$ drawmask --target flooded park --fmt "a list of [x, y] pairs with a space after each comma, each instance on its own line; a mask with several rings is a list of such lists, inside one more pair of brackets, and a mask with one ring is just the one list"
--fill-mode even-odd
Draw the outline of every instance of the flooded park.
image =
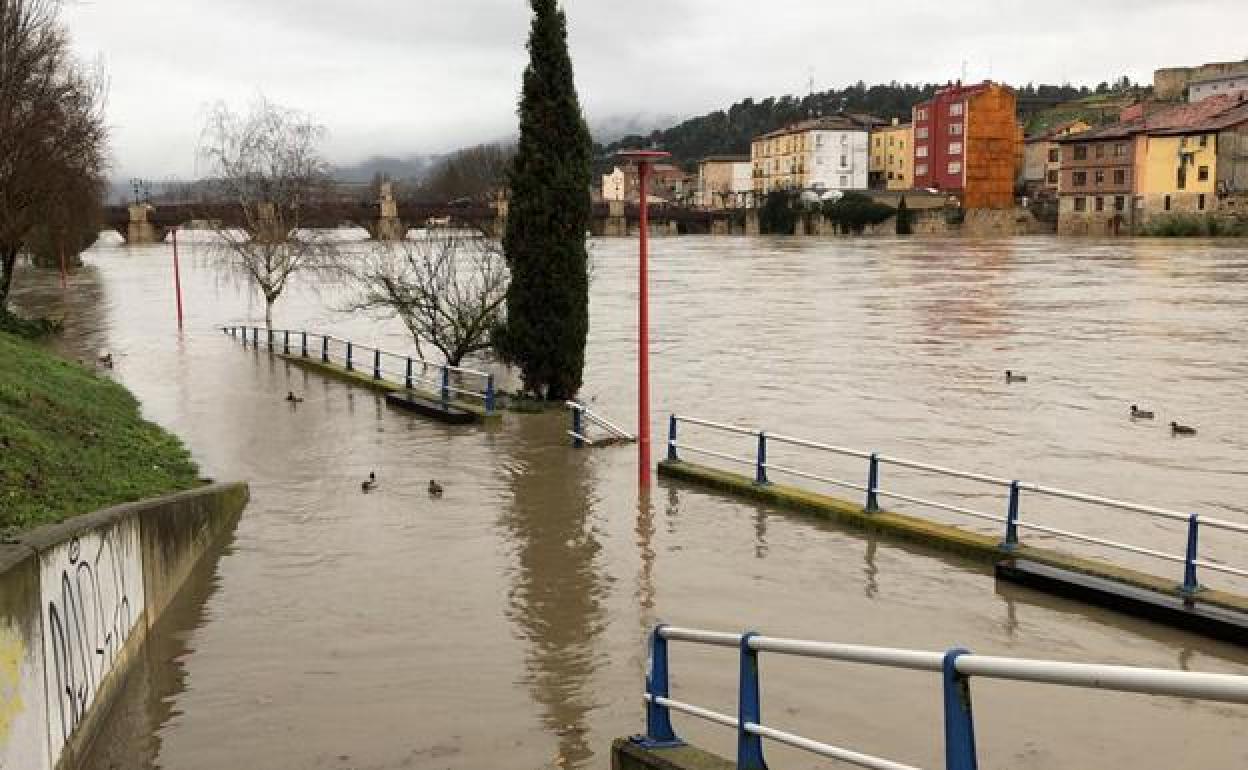
[[[263, 325], [264, 304], [191, 245], [182, 254], [185, 330], [176, 329], [170, 245], [128, 247], [108, 239], [96, 245], [62, 291], [56, 272], [23, 269], [13, 301], [20, 310], [65, 319], [62, 353], [76, 359], [112, 352], [115, 377], [140, 398], [146, 416], [183, 437], [206, 477], [250, 481], [252, 500], [219, 559], [209, 559], [158, 624], [92, 750], [95, 768], [360, 768], [606, 768], [611, 739], [641, 731], [647, 636], [655, 623], [934, 651], [960, 645], [985, 654], [1233, 673], [1248, 667], [1246, 649], [998, 582], [982, 564], [664, 479], [639, 495], [634, 447], [571, 448], [567, 412], [507, 413], [497, 426], [446, 426], [391, 409], [382, 395], [310, 372], [222, 335], [222, 325]], [[689, 236], [651, 241], [651, 345], [655, 458], [662, 458], [669, 414], [676, 413], [1247, 524], [1248, 251], [1237, 241], [720, 238]], [[986, 767], [1238, 768], [1248, 765], [1248, 713], [1243, 706], [992, 682], [976, 689], [980, 751]], [[941, 757], [940, 685], [937, 677], [809, 660], [768, 659], [762, 712], [785, 728], [924, 767]], [[591, 327], [582, 399], [617, 424], [636, 425], [636, 240], [592, 239]], [[308, 278], [293, 285], [276, 306], [277, 327], [335, 335], [400, 353], [413, 349], [400, 322], [344, 312], [344, 287]], [[732, 651], [679, 648], [673, 652], [673, 690], [681, 697], [733, 714], [737, 661]], [[1148, 547], [1182, 552], [1182, 527], [1105, 510], [1050, 502], [1048, 522]], [[733, 755], [734, 731], [677, 717], [682, 736], [723, 756]], [[912, 492], [1000, 506], [976, 490], [916, 475]], [[828, 767], [808, 754], [768, 747], [773, 767]], [[1244, 541], [1210, 536], [1208, 558], [1244, 561]], [[1168, 577], [1173, 567], [1139, 555], [1123, 562]], [[865, 465], [831, 459], [829, 471], [857, 478]], [[1245, 583], [1209, 573], [1208, 583], [1245, 594]], [[1171, 436], [1171, 419], [1198, 428], [1195, 437]], [[1157, 412], [1157, 420], [1130, 420], [1132, 403]], [[707, 445], [748, 456], [749, 443], [715, 444]], [[1006, 384], [1006, 369], [1026, 374], [1027, 383]], [[431, 478], [446, 489], [438, 500], [425, 492]], [[365, 495], [359, 484], [372, 471], [379, 484]]]

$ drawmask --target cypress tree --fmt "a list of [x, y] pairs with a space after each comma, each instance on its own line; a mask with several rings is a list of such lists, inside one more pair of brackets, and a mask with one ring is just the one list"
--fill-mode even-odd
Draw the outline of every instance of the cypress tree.
[[556, 0], [530, 0], [534, 13], [528, 45], [530, 61], [525, 71], [519, 108], [520, 134], [517, 151], [509, 171], [510, 198], [503, 247], [512, 276], [507, 298], [507, 323], [497, 343], [502, 357], [520, 368], [526, 389], [553, 401], [574, 397], [581, 386], [588, 324], [588, 257], [585, 243], [592, 216], [590, 194], [593, 143], [579, 105], [566, 38], [566, 19]]

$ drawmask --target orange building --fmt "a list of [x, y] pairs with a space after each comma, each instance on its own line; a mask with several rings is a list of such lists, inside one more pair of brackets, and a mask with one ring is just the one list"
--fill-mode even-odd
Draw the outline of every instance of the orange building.
[[986, 81], [973, 86], [951, 85], [938, 91], [932, 99], [916, 106], [913, 112], [914, 140], [914, 186], [960, 195], [964, 208], [1005, 209], [1014, 206], [1014, 185], [1022, 155], [1021, 134], [1016, 115], [1016, 98], [1013, 90], [1007, 86]]

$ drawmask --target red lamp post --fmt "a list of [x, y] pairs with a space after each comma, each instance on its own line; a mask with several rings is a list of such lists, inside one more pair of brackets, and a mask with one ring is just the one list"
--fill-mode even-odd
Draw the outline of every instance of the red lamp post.
[[671, 157], [669, 152], [649, 150], [630, 150], [617, 153], [617, 157], [633, 162], [638, 166], [640, 211], [639, 276], [638, 385], [638, 440], [639, 484], [643, 489], [649, 488], [651, 481], [650, 454], [650, 407], [649, 374], [648, 259], [648, 180], [650, 163]]
[[180, 275], [180, 269], [178, 247], [178, 228], [176, 225], [172, 230], [173, 262], [177, 317], [178, 328], [180, 332], [183, 327], [183, 308]]

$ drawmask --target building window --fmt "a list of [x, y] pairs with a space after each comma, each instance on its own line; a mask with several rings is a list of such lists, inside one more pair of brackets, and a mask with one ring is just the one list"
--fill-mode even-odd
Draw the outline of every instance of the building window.
[[1104, 208], [1104, 199], [1100, 196], [1095, 196], [1095, 211], [1099, 212], [1103, 212]]
[[1114, 207], [1115, 211], [1121, 212], [1125, 210], [1125, 196], [1118, 195], [1114, 197]]
[[1055, 169], [1047, 171], [1047, 184], [1054, 186], [1058, 185], [1059, 177], [1059, 171]]
[[915, 119], [918, 121], [926, 121], [928, 117], [926, 108], [921, 108], [916, 110], [915, 115]]
[[1086, 160], [1088, 148], [1087, 145], [1080, 144], [1074, 147], [1074, 160]]
[[1198, 170], [1198, 180], [1203, 182], [1204, 181], [1208, 181], [1209, 177], [1209, 166], [1200, 166]]
[[875, 146], [879, 149], [882, 145], [882, 138], [878, 136], [876, 137], [875, 138]]
[[1201, 135], [1199, 138], [1199, 146], [1203, 148], [1208, 146], [1208, 135]]
[[889, 147], [891, 147], [895, 146], [895, 137], [890, 136], [889, 139]]
[[921, 176], [928, 174], [928, 165], [924, 163], [925, 164], [918, 164], [915, 171], [916, 175]]
[[1122, 157], [1126, 155], [1126, 150], [1127, 146], [1126, 143], [1120, 143], [1122, 142], [1114, 144], [1114, 153], [1113, 153], [1115, 157]]
[[[824, 136], [821, 134], [816, 134], [816, 147], [822, 147], [823, 145]], [[878, 145], [878, 139], [877, 142]]]
[[890, 171], [887, 174], [887, 179], [892, 180], [895, 178], [894, 172]]
[[1050, 148], [1048, 155], [1048, 161], [1051, 163], [1055, 163], [1059, 162], [1060, 158], [1060, 149], [1056, 148]]
[[904, 150], [905, 146], [904, 140], [900, 141], [899, 142], [899, 149]]
[[928, 139], [928, 131], [927, 127], [920, 127], [915, 129], [915, 139]]
[[951, 142], [948, 147], [948, 155], [958, 155], [962, 154], [962, 142]]
[[1086, 198], [1079, 196], [1074, 199], [1074, 210], [1078, 212], [1082, 212], [1086, 211]]
[[963, 128], [961, 123], [952, 123], [949, 127], [949, 131], [950, 135], [958, 136], [962, 135], [962, 128]]
[[1072, 181], [1073, 185], [1079, 187], [1086, 186], [1087, 182], [1087, 172], [1083, 171], [1077, 171], [1072, 173]]
[[845, 153], [840, 156], [840, 165], [843, 169], [848, 166], [848, 157]]
[[1168, 211], [1171, 210], [1171, 196], [1167, 194], [1164, 198], [1163, 204], [1164, 210]]
[[963, 115], [963, 104], [959, 102], [950, 105], [949, 110], [949, 115], [955, 117]]
[[1094, 152], [1094, 156], [1097, 158], [1103, 158], [1105, 154], [1105, 148], [1104, 144], [1096, 144]]
[[1102, 170], [1098, 170], [1094, 172], [1094, 180], [1096, 185], [1099, 186], [1103, 185], [1105, 181], [1105, 172]]
[[839, 183], [842, 188], [845, 188], [849, 186], [848, 176], [841, 175], [839, 178]]
[[1127, 171], [1124, 169], [1115, 169], [1113, 178], [1115, 185], [1126, 185]]
[[962, 163], [955, 161], [949, 163], [947, 167], [948, 174], [957, 174], [961, 173], [962, 169]]
[[1182, 190], [1186, 188], [1186, 164], [1181, 163], [1177, 171], [1177, 176], [1176, 181], [1177, 189]]
[[905, 181], [905, 177], [904, 174], [899, 173], [897, 176], [897, 180], [903, 182]]
[[1206, 202], [1206, 197], [1203, 193], [1198, 195], [1198, 210], [1204, 211]]
[[915, 152], [916, 158], [924, 158], [928, 157], [928, 147], [925, 145], [916, 148]]

